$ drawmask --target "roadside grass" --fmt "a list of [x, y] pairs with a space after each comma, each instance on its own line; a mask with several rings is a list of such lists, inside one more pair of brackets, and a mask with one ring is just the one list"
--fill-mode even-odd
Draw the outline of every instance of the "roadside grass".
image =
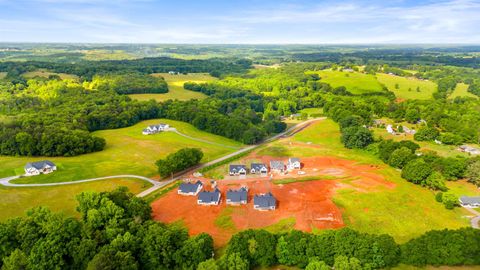
[[476, 99], [480, 98], [479, 97], [467, 91], [469, 86], [468, 84], [462, 83], [458, 83], [455, 88], [454, 90], [448, 98], [451, 99], [453, 99], [457, 97], [471, 97]]
[[[394, 92], [396, 97], [402, 99], [418, 99], [423, 100], [432, 98], [432, 94], [437, 90], [437, 84], [431, 81], [422, 80], [412, 77], [405, 77], [387, 74], [381, 73], [377, 73], [376, 76], [377, 80], [384, 85], [391, 91]], [[398, 89], [394, 86], [398, 83]], [[420, 92], [417, 92], [417, 87], [418, 87]]]
[[[446, 210], [443, 205], [435, 201], [434, 192], [408, 182], [400, 177], [400, 172], [384, 164], [374, 155], [362, 150], [352, 150], [344, 148], [339, 139], [340, 135], [338, 125], [331, 120], [327, 119], [316, 123], [301, 132], [294, 135], [293, 140], [300, 141], [309, 141], [322, 147], [317, 154], [333, 156], [344, 159], [353, 159], [359, 163], [376, 165], [380, 168], [377, 172], [385, 177], [387, 181], [395, 183], [396, 187], [392, 189], [385, 188], [378, 188], [379, 190], [364, 192], [353, 189], [338, 189], [333, 198], [335, 203], [342, 208], [346, 222], [351, 227], [360, 231], [371, 233], [387, 233], [393, 236], [398, 242], [404, 242], [425, 232], [433, 229], [454, 228], [469, 226], [468, 220], [464, 218], [462, 209]], [[297, 153], [292, 149], [293, 154]]]
[[31, 208], [39, 206], [46, 206], [51, 210], [57, 212], [63, 212], [65, 215], [79, 217], [79, 215], [76, 211], [77, 202], [75, 198], [77, 194], [86, 191], [94, 191], [99, 192], [112, 190], [120, 186], [127, 186], [131, 192], [136, 194], [152, 186], [151, 184], [145, 181], [134, 179], [112, 179], [108, 180], [98, 181], [87, 183], [83, 183], [60, 186], [52, 187], [27, 187], [17, 188], [0, 186], [0, 222], [7, 219], [24, 215], [25, 211]]
[[236, 229], [236, 227], [231, 216], [234, 210], [232, 207], [225, 207], [215, 220], [214, 222], [217, 227], [221, 229], [233, 231], [237, 230]]
[[51, 72], [47, 70], [43, 69], [39, 69], [34, 71], [23, 73], [22, 75], [24, 78], [29, 79], [36, 77], [48, 78], [51, 75], [57, 75], [62, 79], [68, 79], [77, 80], [79, 79], [78, 76], [72, 74], [60, 73]]
[[312, 117], [312, 118], [316, 117], [323, 116], [323, 108], [306, 108], [301, 110], [300, 109], [299, 113], [304, 113], [308, 115], [308, 117]]
[[328, 83], [333, 87], [345, 86], [347, 90], [353, 94], [363, 94], [375, 92], [384, 92], [382, 85], [381, 85], [373, 75], [356, 72], [347, 72], [328, 70], [323, 70], [319, 71], [311, 72], [316, 73], [320, 76], [322, 82]]
[[169, 91], [168, 93], [160, 94], [135, 94], [129, 95], [132, 99], [141, 100], [143, 101], [153, 99], [159, 102], [171, 99], [185, 100], [196, 99], [203, 99], [207, 97], [203, 93], [187, 90], [183, 86], [185, 82], [192, 82], [201, 83], [215, 80], [217, 79], [206, 73], [190, 73], [186, 75], [182, 74], [177, 75], [173, 75], [166, 73], [156, 73], [151, 76], [156, 76], [163, 77], [166, 81], [168, 85]]
[[160, 189], [158, 189], [144, 197], [143, 198], [149, 203], [151, 203], [156, 200], [162, 197], [169, 192], [177, 188], [181, 185], [182, 181], [180, 180], [178, 180]]
[[[94, 132], [94, 135], [105, 138], [108, 143], [103, 151], [72, 157], [20, 157], [0, 156], [0, 177], [4, 177], [24, 174], [23, 167], [28, 162], [47, 159], [56, 163], [58, 170], [52, 174], [27, 177], [12, 181], [18, 183], [39, 183], [73, 181], [89, 178], [123, 174], [132, 174], [149, 177], [157, 175], [156, 160], [163, 158], [169, 154], [186, 147], [200, 148], [205, 153], [202, 162], [207, 162], [234, 151], [242, 146], [241, 143], [216, 135], [201, 131], [189, 124], [182, 122], [163, 119], [155, 119], [141, 122], [130, 127], [112, 130], [105, 130]], [[147, 126], [156, 123], [166, 123], [175, 128], [180, 132], [193, 137], [216, 143], [210, 144], [186, 138], [173, 132], [164, 132], [152, 135], [141, 135], [142, 130]], [[217, 144], [223, 144], [231, 147], [225, 147]]]

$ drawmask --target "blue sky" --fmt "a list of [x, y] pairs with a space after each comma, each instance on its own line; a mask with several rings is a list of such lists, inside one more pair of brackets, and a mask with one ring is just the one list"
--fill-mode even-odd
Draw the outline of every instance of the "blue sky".
[[134, 43], [216, 43], [281, 44], [398, 43], [473, 43], [480, 44], [480, 0], [414, 1], [391, 0], [387, 1], [317, 1], [310, 0], [298, 1], [249, 0], [239, 1], [232, 0], [210, 1], [171, 0], [167, 1], [143, 0], [0, 0], [0, 42], [59, 42]]

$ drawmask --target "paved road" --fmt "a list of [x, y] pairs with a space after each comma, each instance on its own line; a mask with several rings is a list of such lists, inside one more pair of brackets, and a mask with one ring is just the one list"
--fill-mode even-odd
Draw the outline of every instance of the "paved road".
[[473, 228], [480, 229], [480, 213], [474, 209], [466, 207], [463, 208], [465, 209], [471, 213], [475, 215], [470, 221], [471, 221], [471, 225]]
[[[290, 136], [303, 129], [315, 121], [324, 120], [325, 117], [308, 120], [303, 122], [302, 122], [291, 127], [285, 131], [274, 136], [258, 144], [247, 146], [234, 152], [209, 162], [200, 165], [185, 171], [168, 180], [159, 182], [143, 176], [133, 175], [120, 175], [101, 177], [81, 180], [66, 182], [50, 183], [28, 184], [20, 184], [10, 183], [11, 180], [20, 178], [19, 176], [15, 176], [3, 178], [0, 179], [0, 185], [12, 187], [31, 187], [52, 186], [67, 185], [108, 179], [123, 178], [134, 178], [144, 180], [149, 182], [154, 185], [150, 188], [136, 195], [138, 197], [144, 197], [161, 188], [172, 183], [177, 180], [184, 178], [192, 173], [208, 166], [210, 166], [240, 154], [254, 149], [266, 143], [271, 142], [280, 138]], [[187, 135], [182, 135], [181, 133], [177, 132], [180, 135], [197, 140], [202, 140], [193, 138]]]

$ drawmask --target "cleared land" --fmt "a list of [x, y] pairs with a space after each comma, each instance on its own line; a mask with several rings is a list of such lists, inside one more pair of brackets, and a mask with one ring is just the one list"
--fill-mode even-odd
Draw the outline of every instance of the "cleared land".
[[470, 97], [479, 99], [477, 98], [479, 97], [467, 91], [469, 86], [468, 84], [462, 83], [458, 83], [455, 88], [451, 95], [450, 94], [449, 99], [453, 99], [457, 97]]
[[60, 73], [51, 72], [43, 69], [37, 69], [39, 70], [24, 73], [24, 74], [21, 75], [27, 79], [28, 79], [36, 77], [40, 77], [47, 78], [52, 75], [57, 75], [62, 79], [70, 79], [77, 80], [78, 78], [78, 76], [72, 74]]
[[319, 74], [321, 81], [328, 83], [333, 87], [345, 86], [347, 90], [353, 94], [362, 94], [376, 92], [384, 92], [382, 85], [381, 85], [373, 75], [356, 72], [347, 72], [328, 70], [323, 70], [319, 71], [313, 72]]
[[127, 186], [131, 192], [138, 193], [152, 185], [144, 181], [131, 179], [115, 179], [110, 180], [87, 183], [64, 186], [52, 187], [20, 188], [9, 188], [0, 186], [0, 221], [23, 215], [26, 210], [38, 206], [45, 206], [54, 211], [60, 211], [70, 216], [77, 216], [75, 209], [77, 205], [75, 198], [76, 195], [85, 191], [103, 191], [112, 190], [120, 186]]
[[323, 115], [323, 108], [306, 108], [301, 110], [300, 109], [299, 113], [305, 113], [309, 116], [307, 117], [318, 117]]
[[[130, 127], [120, 129], [97, 131], [94, 135], [105, 138], [107, 142], [106, 148], [102, 151], [74, 157], [57, 157], [51, 158], [33, 157], [14, 157], [0, 156], [0, 177], [4, 177], [23, 174], [23, 167], [27, 162], [48, 159], [57, 164], [58, 170], [51, 174], [19, 179], [12, 182], [21, 183], [34, 183], [63, 182], [105, 176], [123, 174], [132, 174], [150, 177], [157, 175], [155, 161], [182, 148], [189, 147], [201, 148], [204, 153], [204, 162], [208, 161], [234, 151], [242, 146], [241, 143], [205, 132], [199, 130], [187, 123], [162, 119], [157, 119], [142, 122]], [[211, 144], [186, 138], [174, 132], [164, 132], [153, 135], [142, 135], [142, 131], [148, 124], [167, 123], [181, 132], [192, 137], [215, 143]], [[218, 144], [226, 145], [230, 147], [225, 147]]]
[[[432, 229], [456, 228], [469, 226], [469, 220], [463, 216], [468, 214], [462, 209], [446, 210], [443, 205], [435, 201], [434, 192], [408, 182], [400, 177], [400, 172], [384, 164], [376, 157], [363, 151], [345, 149], [339, 140], [338, 125], [330, 120], [323, 120], [313, 124], [291, 137], [287, 137], [271, 143], [232, 163], [248, 163], [255, 160], [284, 159], [291, 156], [300, 157], [304, 166], [305, 174], [292, 173], [285, 176], [273, 176], [273, 183], [267, 177], [238, 179], [230, 178], [218, 181], [220, 189], [224, 191], [228, 187], [236, 188], [243, 184], [249, 186], [251, 195], [258, 192], [272, 191], [279, 201], [278, 208], [275, 212], [253, 212], [251, 202], [246, 206], [235, 207], [231, 210], [225, 206], [224, 196], [220, 206], [203, 207], [196, 205], [195, 197], [181, 197], [173, 190], [152, 204], [156, 219], [167, 222], [182, 221], [193, 235], [202, 231], [210, 232], [218, 244], [225, 243], [233, 232], [241, 229], [262, 227], [289, 230], [293, 228], [316, 232], [322, 229], [346, 226], [369, 233], [388, 233], [398, 241], [403, 242]], [[226, 165], [216, 168], [207, 174], [227, 175]], [[176, 205], [175, 209], [168, 209], [172, 205]]]
[[378, 81], [386, 86], [390, 91], [394, 92], [397, 98], [402, 99], [432, 99], [432, 94], [436, 91], [437, 87], [436, 83], [429, 81], [425, 80], [421, 80], [413, 77], [404, 77], [393, 75], [381, 73], [377, 73], [376, 77]]
[[0, 79], [2, 79], [6, 77], [7, 76], [7, 72], [0, 72]]
[[190, 73], [186, 75], [182, 74], [176, 75], [165, 73], [156, 73], [152, 76], [159, 76], [165, 78], [168, 85], [169, 91], [168, 93], [160, 94], [135, 94], [129, 95], [131, 98], [139, 100], [148, 100], [153, 99], [159, 102], [171, 99], [185, 100], [196, 99], [202, 99], [206, 97], [204, 94], [184, 89], [183, 85], [186, 82], [192, 82], [201, 83], [217, 79], [206, 73]]

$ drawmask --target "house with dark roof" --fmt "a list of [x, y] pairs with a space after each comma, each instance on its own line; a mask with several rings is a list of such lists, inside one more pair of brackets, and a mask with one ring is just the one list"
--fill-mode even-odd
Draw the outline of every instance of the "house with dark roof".
[[143, 135], [149, 135], [159, 133], [159, 132], [167, 130], [170, 126], [167, 124], [158, 124], [156, 125], [151, 125], [144, 129], [142, 132]]
[[301, 163], [299, 158], [289, 158], [287, 164], [287, 169], [290, 170], [297, 169], [301, 169]]
[[235, 165], [231, 164], [233, 165], [229, 165], [229, 174], [230, 176], [239, 175], [246, 175], [247, 173], [247, 167], [244, 165]]
[[275, 172], [284, 172], [285, 170], [285, 165], [283, 161], [276, 160], [272, 160], [271, 162], [270, 160], [270, 171]]
[[221, 197], [221, 193], [219, 189], [217, 188], [213, 191], [203, 191], [198, 194], [198, 198], [197, 203], [200, 205], [218, 205], [220, 202]]
[[250, 172], [252, 174], [266, 174], [268, 173], [268, 169], [266, 165], [262, 163], [251, 163]]
[[202, 182], [200, 181], [198, 181], [194, 183], [192, 182], [185, 182], [180, 185], [177, 192], [181, 195], [194, 196], [195, 196], [202, 190], [203, 186]]
[[58, 170], [57, 169], [56, 165], [52, 162], [47, 160], [46, 160], [41, 161], [28, 163], [24, 166], [25, 174], [25, 175], [29, 176], [43, 174], [48, 174], [56, 170]]
[[226, 203], [229, 205], [236, 205], [247, 204], [248, 196], [248, 190], [246, 187], [242, 187], [241, 189], [235, 190], [229, 189], [226, 194]]
[[274, 196], [269, 192], [269, 193], [257, 195], [254, 196], [254, 209], [257, 210], [264, 211], [271, 210], [275, 210], [277, 202]]
[[464, 207], [471, 208], [473, 208], [480, 207], [480, 196], [472, 197], [474, 196], [461, 196], [459, 199], [460, 205]]

